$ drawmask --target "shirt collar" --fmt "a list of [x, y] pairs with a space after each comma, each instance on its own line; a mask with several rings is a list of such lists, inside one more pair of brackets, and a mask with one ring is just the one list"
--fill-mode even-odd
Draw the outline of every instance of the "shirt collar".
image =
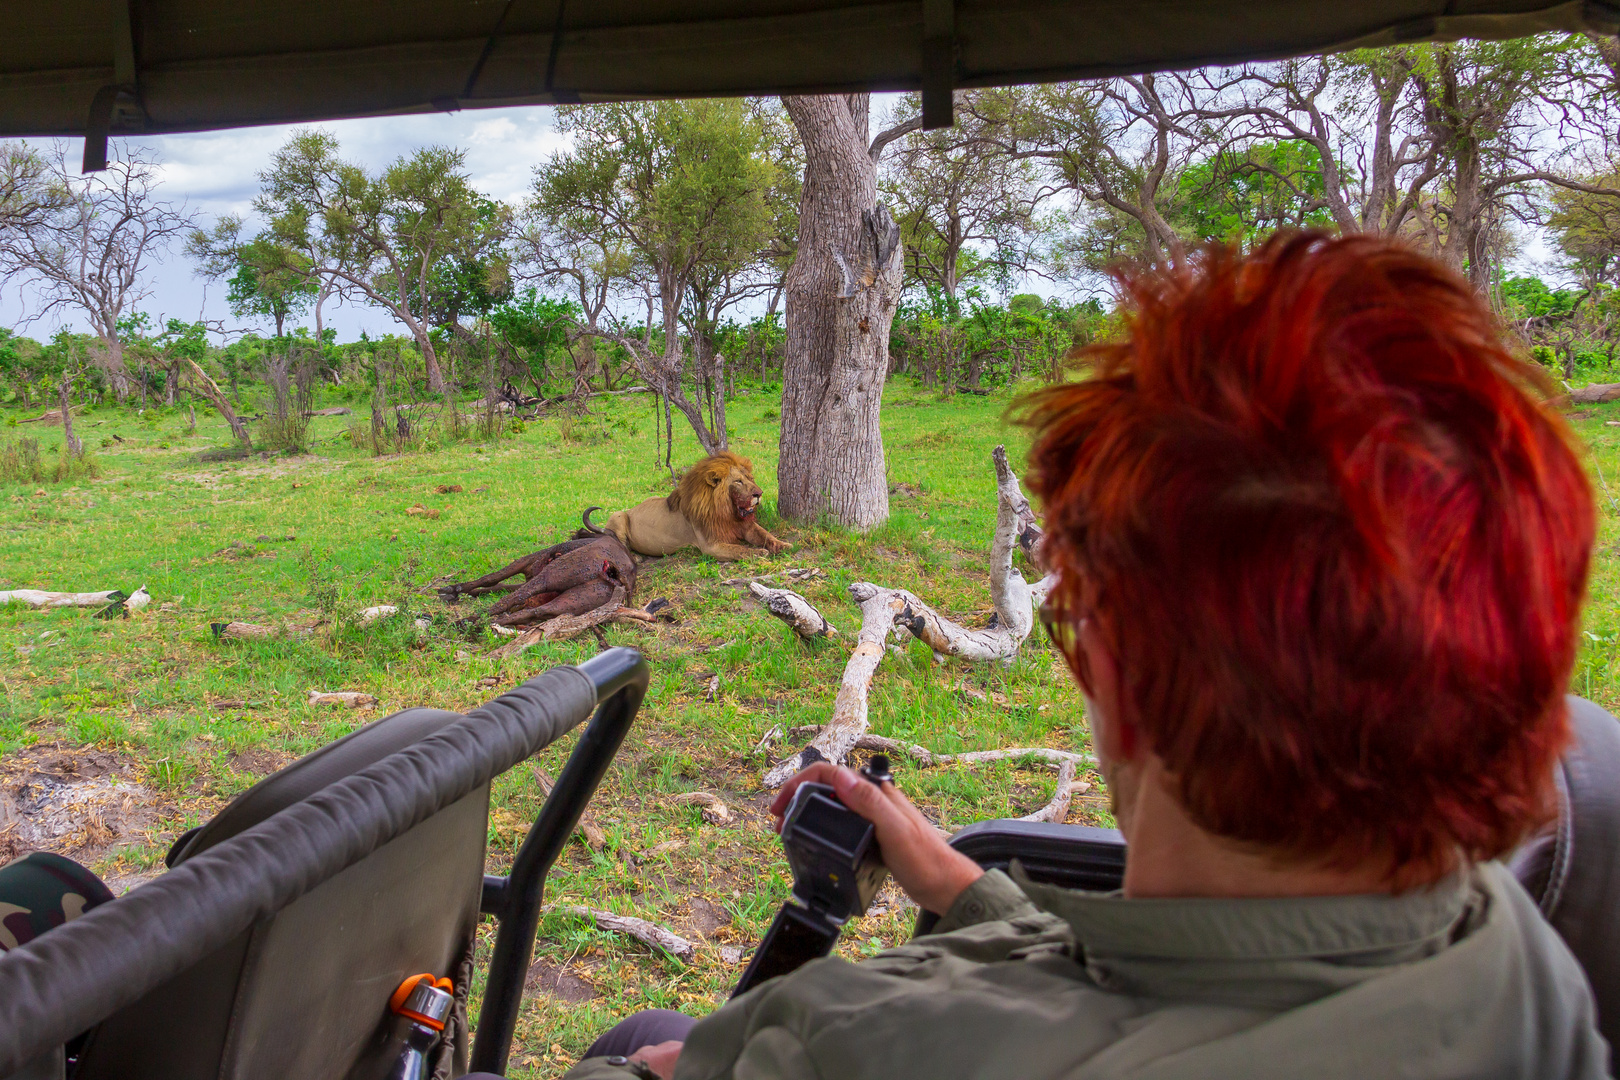
[[1430, 887], [1394, 896], [1384, 894], [1290, 898], [1126, 898], [1119, 894], [1064, 889], [1031, 881], [1015, 862], [1010, 875], [1036, 906], [1066, 921], [1073, 929], [1081, 960], [1094, 980], [1107, 988], [1159, 996], [1196, 998], [1280, 1008], [1309, 1001], [1371, 977], [1388, 967], [1431, 957], [1468, 932], [1484, 911], [1486, 893], [1474, 870], [1459, 870]]

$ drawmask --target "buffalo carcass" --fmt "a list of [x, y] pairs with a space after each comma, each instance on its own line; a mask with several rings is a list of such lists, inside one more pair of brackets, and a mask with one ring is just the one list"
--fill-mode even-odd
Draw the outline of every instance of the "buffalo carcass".
[[579, 615], [593, 610], [611, 601], [615, 587], [623, 586], [627, 603], [634, 592], [636, 572], [634, 559], [614, 536], [608, 534], [573, 539], [527, 555], [498, 570], [471, 581], [445, 586], [439, 593], [446, 602], [494, 591], [509, 578], [522, 574], [526, 581], [492, 607], [489, 615], [496, 624], [511, 627], [541, 622], [562, 615]]

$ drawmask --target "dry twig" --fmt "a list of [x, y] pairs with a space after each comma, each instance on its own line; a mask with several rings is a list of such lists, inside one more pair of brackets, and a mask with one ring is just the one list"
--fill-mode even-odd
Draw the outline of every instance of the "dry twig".
[[644, 943], [663, 950], [684, 961], [690, 962], [695, 957], [696, 947], [694, 943], [658, 925], [637, 917], [625, 916], [580, 905], [557, 904], [546, 906], [546, 911], [590, 918], [602, 929], [627, 934]]
[[791, 590], [767, 587], [757, 582], [751, 582], [747, 584], [751, 593], [762, 602], [768, 612], [785, 623], [804, 639], [835, 636], [838, 632], [819, 611], [803, 596]]

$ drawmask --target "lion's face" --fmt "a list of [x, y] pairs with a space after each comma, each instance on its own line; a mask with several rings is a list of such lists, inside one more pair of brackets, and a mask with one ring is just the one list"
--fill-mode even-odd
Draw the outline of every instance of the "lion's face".
[[757, 511], [763, 490], [756, 484], [751, 476], [739, 469], [732, 468], [725, 479], [733, 513], [737, 521], [747, 521], [753, 518]]

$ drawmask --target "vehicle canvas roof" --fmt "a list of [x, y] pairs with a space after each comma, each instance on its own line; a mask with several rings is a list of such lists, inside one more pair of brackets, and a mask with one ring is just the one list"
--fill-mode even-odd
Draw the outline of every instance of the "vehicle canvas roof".
[[683, 0], [229, 0], [57, 0], [51, 3], [9, 4], [0, 61], [0, 135], [73, 136], [108, 129], [115, 136], [465, 108], [634, 98], [923, 89], [937, 103], [954, 88], [1062, 80], [1435, 39], [1515, 37], [1551, 30], [1615, 32], [1620, 8], [1587, 0], [1037, 0]]

